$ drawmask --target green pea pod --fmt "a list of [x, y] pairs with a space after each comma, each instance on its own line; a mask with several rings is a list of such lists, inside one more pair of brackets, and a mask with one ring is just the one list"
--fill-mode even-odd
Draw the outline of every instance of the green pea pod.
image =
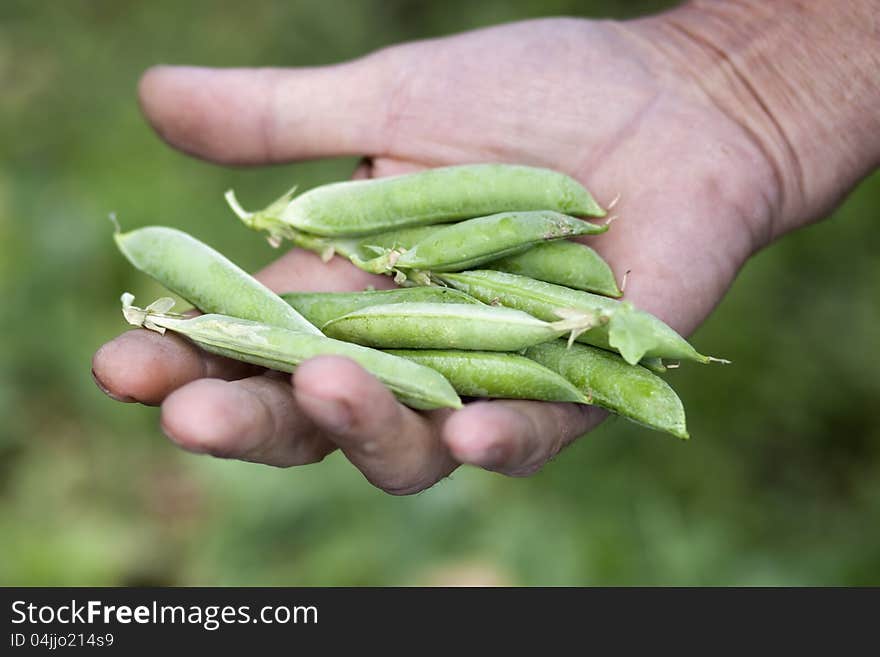
[[439, 272], [469, 269], [504, 256], [519, 253], [539, 243], [574, 236], [603, 233], [608, 229], [607, 225], [598, 225], [555, 212], [543, 211], [526, 212], [505, 212], [459, 222], [432, 233], [405, 250], [393, 249], [382, 255], [367, 262], [354, 262], [362, 269], [375, 273], [385, 273], [394, 269], [403, 270], [412, 269]]
[[626, 303], [605, 297], [508, 273], [486, 270], [475, 270], [466, 272], [436, 274], [437, 279], [486, 303], [494, 303], [523, 311], [548, 322], [557, 316], [560, 308], [602, 316], [609, 320], [579, 335], [577, 341], [620, 353], [628, 363], [635, 364], [645, 357], [665, 358], [675, 360], [689, 360], [704, 363], [721, 360], [700, 354], [682, 337], [659, 319]]
[[175, 302], [169, 298], [161, 299], [144, 309], [133, 307], [133, 295], [123, 294], [122, 299], [124, 316], [129, 323], [162, 333], [167, 329], [183, 335], [205, 350], [238, 360], [290, 373], [304, 360], [321, 355], [341, 355], [352, 359], [385, 384], [402, 403], [417, 409], [459, 408], [463, 405], [449, 382], [437, 371], [387, 353], [317, 335], [310, 334], [219, 314], [210, 314], [189, 318], [167, 314]]
[[414, 349], [410, 350], [390, 350], [386, 352], [411, 360], [440, 372], [460, 395], [487, 398], [527, 399], [545, 401], [588, 403], [585, 395], [567, 379], [532, 360], [516, 354], [496, 352]]
[[483, 304], [479, 301], [452, 288], [432, 287], [412, 287], [398, 289], [374, 291], [317, 293], [299, 292], [287, 293], [280, 296], [313, 324], [320, 328], [330, 321], [347, 314], [368, 306], [420, 302], [470, 304]]
[[288, 238], [292, 229], [320, 236], [345, 237], [368, 235], [405, 227], [441, 223], [511, 211], [551, 210], [574, 216], [604, 216], [605, 212], [582, 185], [570, 177], [549, 169], [503, 164], [475, 164], [432, 169], [394, 177], [341, 182], [317, 187], [293, 199], [293, 190], [262, 211], [252, 213], [244, 211], [231, 193], [227, 193], [227, 201], [242, 221], [252, 229], [267, 232], [274, 240]]
[[554, 341], [530, 347], [524, 352], [526, 357], [532, 359], [566, 378], [585, 394], [592, 404], [602, 407], [634, 422], [653, 429], [669, 433], [683, 439], [688, 438], [685, 413], [681, 401], [669, 384], [643, 367], [629, 365], [616, 355], [601, 349], [579, 344], [567, 346], [564, 341]]
[[150, 226], [125, 233], [117, 232], [114, 237], [120, 251], [139, 270], [149, 275], [169, 290], [179, 295], [204, 312], [224, 314], [318, 335], [320, 331], [277, 295], [214, 249], [182, 231], [162, 226]]
[[562, 240], [538, 244], [523, 252], [485, 263], [485, 268], [519, 275], [554, 284], [616, 298], [623, 296], [612, 270], [596, 251], [586, 245], [566, 240]]
[[568, 333], [576, 334], [591, 327], [597, 319], [595, 313], [573, 313], [564, 320], [553, 322], [546, 322], [514, 309], [483, 305], [436, 303], [407, 303], [365, 307], [335, 319], [322, 326], [324, 333], [331, 337], [368, 346], [381, 348], [448, 349], [490, 351], [518, 351], [528, 346], [560, 337]]

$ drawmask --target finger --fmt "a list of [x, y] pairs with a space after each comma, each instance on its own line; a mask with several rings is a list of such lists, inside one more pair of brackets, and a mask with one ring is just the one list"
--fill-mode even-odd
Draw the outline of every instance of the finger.
[[400, 404], [386, 387], [350, 359], [328, 356], [311, 359], [302, 364], [293, 375], [295, 397], [299, 406], [317, 425], [321, 427], [371, 483], [385, 491], [394, 494], [409, 494], [423, 490], [449, 474], [457, 465], [439, 438], [436, 427], [449, 414], [443, 410], [420, 415]]
[[172, 393], [162, 404], [161, 424], [166, 436], [188, 451], [282, 467], [312, 463], [320, 460], [335, 448], [297, 408], [287, 378], [261, 375], [233, 382], [207, 378], [190, 383]]
[[108, 396], [120, 401], [157, 405], [174, 390], [196, 379], [207, 377], [223, 379], [237, 379], [257, 373], [261, 368], [223, 358], [203, 351], [190, 342], [169, 332], [162, 336], [155, 332], [142, 329], [135, 329], [126, 332], [100, 347], [94, 355], [92, 362], [92, 373], [96, 383]]
[[601, 422], [606, 414], [595, 407], [585, 405], [505, 400], [470, 404], [450, 417], [443, 427], [442, 436], [444, 443], [456, 460], [513, 476], [524, 476], [534, 473], [569, 443]]
[[143, 112], [159, 134], [172, 145], [186, 152], [211, 160], [230, 163], [261, 163], [344, 155], [377, 154], [383, 151], [384, 127], [388, 120], [389, 99], [393, 99], [397, 76], [394, 57], [374, 56], [346, 63], [318, 68], [217, 69], [161, 66], [149, 69], [140, 80], [139, 95]]

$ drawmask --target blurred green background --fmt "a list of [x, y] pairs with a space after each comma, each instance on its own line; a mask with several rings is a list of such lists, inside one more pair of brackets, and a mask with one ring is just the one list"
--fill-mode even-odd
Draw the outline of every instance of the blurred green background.
[[520, 481], [466, 468], [420, 496], [396, 499], [372, 488], [339, 454], [308, 468], [285, 470], [187, 455], [174, 448], [157, 429], [158, 410], [111, 402], [91, 383], [89, 360], [98, 345], [125, 329], [116, 300], [124, 289], [145, 300], [160, 291], [129, 267], [113, 247], [107, 213], [115, 210], [126, 227], [165, 222], [201, 236], [250, 269], [272, 257], [262, 240], [248, 238], [223, 205], [222, 191], [234, 185], [245, 199], [270, 199], [295, 180], [309, 186], [348, 176], [355, 162], [341, 160], [255, 170], [222, 168], [184, 157], [159, 142], [139, 116], [134, 90], [140, 72], [153, 63], [224, 65], [307, 65], [335, 62], [390, 43], [541, 15], [629, 16], [659, 9], [669, 3], [571, 0], [406, 2], [402, 0], [239, 2], [106, 1], [50, 3], [5, 0], [0, 6], [0, 495], [0, 583], [24, 585], [338, 585], [476, 582], [522, 584], [880, 584], [880, 436], [877, 340], [880, 236], [876, 224], [880, 176], [865, 182], [831, 220], [787, 238], [749, 263], [724, 303], [693, 339], [736, 362], [725, 369], [683, 368], [671, 376], [687, 405], [692, 439], [686, 444], [614, 419], [573, 446], [535, 477]]

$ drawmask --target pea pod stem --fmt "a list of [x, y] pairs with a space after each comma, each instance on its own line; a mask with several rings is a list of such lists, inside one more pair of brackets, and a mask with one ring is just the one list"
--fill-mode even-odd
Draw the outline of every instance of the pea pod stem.
[[262, 210], [255, 212], [245, 210], [239, 202], [235, 194], [234, 190], [230, 189], [225, 192], [224, 197], [227, 203], [236, 215], [248, 228], [266, 233], [269, 244], [275, 248], [279, 246], [284, 238], [294, 242], [298, 239], [306, 241], [306, 237], [297, 235], [298, 231], [278, 219], [278, 216], [289, 203], [297, 190], [297, 186], [294, 186], [272, 203]]
[[266, 208], [257, 212], [251, 212], [244, 210], [232, 189], [226, 190], [224, 197], [231, 209], [248, 228], [266, 233], [267, 242], [274, 248], [278, 248], [285, 238], [296, 246], [319, 255], [324, 262], [328, 262], [334, 255], [338, 254], [350, 259], [356, 255], [358, 240], [341, 238], [333, 239], [312, 234], [299, 230], [277, 219], [277, 214], [289, 203], [298, 188], [295, 186]]

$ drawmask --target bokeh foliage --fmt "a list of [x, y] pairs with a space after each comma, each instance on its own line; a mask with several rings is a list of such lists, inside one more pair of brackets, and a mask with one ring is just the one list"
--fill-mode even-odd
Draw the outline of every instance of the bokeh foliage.
[[336, 585], [438, 583], [463, 580], [532, 584], [879, 584], [880, 576], [880, 436], [877, 340], [880, 237], [876, 225], [880, 177], [865, 182], [831, 220], [788, 237], [750, 263], [716, 313], [694, 338], [697, 345], [735, 360], [727, 369], [684, 367], [671, 377], [688, 406], [692, 441], [684, 443], [612, 420], [527, 481], [467, 469], [419, 496], [397, 499], [374, 490], [338, 454], [315, 466], [289, 471], [187, 455], [173, 448], [158, 432], [156, 409], [114, 403], [95, 389], [88, 364], [95, 347], [124, 329], [116, 299], [126, 289], [145, 300], [161, 291], [127, 266], [112, 246], [107, 213], [115, 210], [126, 227], [165, 222], [201, 236], [249, 269], [272, 257], [262, 241], [245, 235], [222, 204], [221, 190], [234, 185], [246, 199], [270, 199], [294, 179], [307, 186], [348, 176], [354, 162], [342, 160], [250, 170], [222, 168], [184, 157], [161, 144], [139, 116], [134, 89], [140, 71], [157, 62], [220, 65], [308, 65], [335, 62], [391, 43], [540, 15], [627, 16], [661, 9], [663, 2], [545, 0], [420, 2], [399, 0], [240, 2], [102, 1], [38, 2], [5, 0], [0, 8], [0, 460], [0, 584], [167, 584]]

